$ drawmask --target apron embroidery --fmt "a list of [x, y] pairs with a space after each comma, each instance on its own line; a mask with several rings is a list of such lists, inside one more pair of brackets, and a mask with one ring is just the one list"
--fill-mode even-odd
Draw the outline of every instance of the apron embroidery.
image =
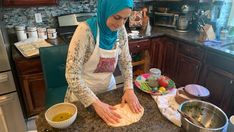
[[115, 68], [115, 64], [116, 60], [113, 56], [113, 58], [106, 58], [100, 57], [99, 63], [98, 64], [94, 72], [95, 73], [111, 72], [114, 72]]

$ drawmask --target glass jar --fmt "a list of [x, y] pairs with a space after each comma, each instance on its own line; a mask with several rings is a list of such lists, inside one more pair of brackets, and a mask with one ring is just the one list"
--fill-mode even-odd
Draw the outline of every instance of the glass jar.
[[228, 35], [228, 30], [226, 29], [222, 29], [224, 30], [221, 30], [220, 36], [220, 40], [226, 40]]
[[50, 39], [56, 39], [57, 37], [57, 33], [55, 28], [51, 28], [47, 29], [47, 31], [49, 40]]
[[38, 36], [38, 38], [47, 39], [47, 35], [46, 28], [37, 28]]
[[36, 27], [27, 27], [27, 31], [29, 38], [38, 38], [37, 29]]
[[21, 25], [22, 26], [15, 26], [15, 28], [17, 36], [18, 41], [21, 41], [27, 39], [27, 35], [25, 30], [25, 26]]
[[161, 75], [161, 70], [156, 68], [151, 68], [150, 71], [150, 75], [156, 78], [157, 80]]

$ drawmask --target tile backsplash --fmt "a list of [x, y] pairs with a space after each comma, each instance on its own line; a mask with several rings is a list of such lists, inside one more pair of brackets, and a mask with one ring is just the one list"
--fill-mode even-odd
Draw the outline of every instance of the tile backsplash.
[[[10, 28], [14, 28], [14, 26], [19, 25], [31, 26], [42, 27], [56, 27], [58, 26], [57, 17], [55, 16], [61, 16], [59, 15], [67, 14], [85, 12], [96, 12], [96, 0], [59, 0], [59, 4], [55, 6], [43, 6], [39, 7], [19, 8], [4, 8], [3, 10], [4, 14], [3, 19], [6, 24], [6, 27]], [[42, 18], [42, 22], [40, 23], [36, 23], [35, 18], [35, 13], [41, 13]]]

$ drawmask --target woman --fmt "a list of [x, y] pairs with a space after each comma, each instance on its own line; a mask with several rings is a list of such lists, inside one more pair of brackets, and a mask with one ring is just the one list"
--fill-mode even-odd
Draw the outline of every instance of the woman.
[[95, 94], [114, 89], [115, 87], [115, 80], [113, 76], [113, 72], [115, 69], [118, 60], [119, 65], [125, 81], [124, 84], [124, 94], [122, 98], [122, 104], [127, 103], [132, 111], [136, 113], [141, 112], [141, 106], [133, 90], [132, 77], [132, 72], [131, 57], [129, 53], [127, 34], [124, 25], [131, 12], [131, 10], [133, 7], [133, 0], [98, 0], [97, 17], [93, 17], [87, 20], [86, 22], [80, 23], [75, 32], [70, 43], [67, 59], [66, 68], [66, 78], [68, 83], [68, 87], [67, 92], [65, 97], [65, 101], [71, 102], [79, 100], [86, 107], [92, 105], [97, 113], [105, 122], [114, 123], [118, 123], [121, 116], [116, 113], [114, 107], [105, 103], [98, 99]]

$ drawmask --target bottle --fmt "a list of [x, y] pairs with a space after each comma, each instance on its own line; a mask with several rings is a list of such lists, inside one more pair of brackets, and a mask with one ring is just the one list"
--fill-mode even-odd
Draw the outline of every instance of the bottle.
[[25, 30], [25, 26], [21, 25], [22, 26], [16, 26], [15, 28], [17, 36], [18, 41], [21, 41], [27, 39], [27, 35]]
[[36, 27], [27, 27], [27, 31], [29, 38], [38, 38], [37, 30]]

